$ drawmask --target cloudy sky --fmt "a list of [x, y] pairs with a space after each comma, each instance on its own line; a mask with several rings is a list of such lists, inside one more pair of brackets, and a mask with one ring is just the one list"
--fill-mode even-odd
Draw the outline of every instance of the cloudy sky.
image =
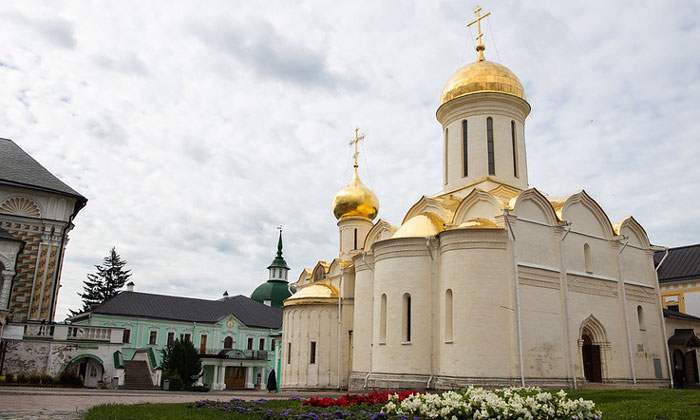
[[[348, 145], [356, 125], [367, 135], [360, 158], [362, 180], [380, 197], [380, 216], [397, 225], [419, 196], [440, 191], [442, 176], [441, 128], [434, 117], [442, 87], [454, 71], [476, 59], [466, 23], [473, 19], [474, 1], [269, 2], [173, 1], [16, 2], [0, 6], [0, 137], [8, 137], [90, 201], [76, 219], [65, 261], [57, 319], [78, 306], [82, 281], [113, 245], [128, 262], [138, 291], [216, 298], [224, 292], [249, 295], [267, 276], [266, 267], [274, 257], [278, 224], [284, 225], [285, 255], [295, 279], [303, 268], [337, 256], [337, 230], [331, 210], [332, 196], [350, 180], [352, 151]], [[483, 2], [482, 7], [492, 13], [484, 28], [487, 59], [509, 66], [523, 82], [532, 111], [526, 123], [529, 183], [550, 196], [566, 195], [584, 188], [615, 221], [631, 213], [642, 223], [654, 244], [674, 246], [700, 242], [700, 25], [700, 3], [688, 1], [513, 1]]]

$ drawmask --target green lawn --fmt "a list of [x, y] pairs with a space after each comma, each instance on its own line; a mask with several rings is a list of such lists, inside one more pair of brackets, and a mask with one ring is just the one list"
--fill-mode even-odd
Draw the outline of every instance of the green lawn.
[[[700, 390], [584, 390], [568, 391], [570, 398], [582, 398], [595, 401], [597, 409], [603, 411], [603, 420], [700, 420]], [[283, 401], [273, 401], [259, 405], [260, 409], [249, 413], [226, 412], [204, 408], [188, 408], [186, 404], [148, 404], [126, 405], [105, 405], [94, 407], [87, 412], [85, 420], [139, 420], [143, 419], [162, 420], [170, 419], [185, 420], [216, 420], [220, 419], [239, 420], [263, 419], [265, 410], [272, 409], [279, 411], [289, 410], [290, 414], [307, 413], [310, 409], [300, 407], [300, 401], [285, 400]], [[380, 408], [355, 407], [351, 411], [364, 420], [368, 415], [359, 413], [363, 410], [376, 412]], [[314, 408], [314, 412], [321, 413], [324, 409]], [[327, 408], [325, 412], [333, 412], [336, 408]], [[206, 393], [201, 397], [206, 400]]]
[[570, 398], [581, 398], [594, 401], [598, 409], [602, 411], [604, 420], [700, 420], [700, 390], [686, 390], [663, 389], [659, 390], [574, 390], [567, 391]]

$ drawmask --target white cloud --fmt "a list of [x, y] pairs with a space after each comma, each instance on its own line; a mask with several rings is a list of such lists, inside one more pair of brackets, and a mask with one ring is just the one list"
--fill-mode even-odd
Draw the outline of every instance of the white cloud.
[[[77, 217], [66, 256], [58, 317], [77, 303], [82, 281], [113, 245], [130, 264], [137, 290], [214, 298], [224, 292], [248, 294], [267, 277], [265, 268], [274, 256], [277, 224], [285, 225], [285, 253], [295, 279], [301, 269], [337, 255], [336, 225], [330, 207], [333, 196], [348, 181], [351, 171], [349, 141], [357, 124], [367, 136], [360, 175], [381, 199], [380, 216], [397, 225], [419, 196], [436, 192], [441, 188], [441, 130], [434, 117], [443, 85], [454, 71], [475, 59], [467, 27], [475, 2], [339, 2], [332, 7], [321, 1], [250, 3], [96, 2], [17, 3], [0, 9], [0, 36], [5, 47], [0, 52], [0, 135], [11, 138], [90, 201]], [[525, 126], [530, 184], [552, 195], [565, 195], [585, 187], [615, 221], [631, 213], [644, 225], [653, 243], [672, 246], [698, 242], [700, 209], [697, 187], [700, 183], [698, 125], [700, 118], [700, 28], [696, 21], [700, 7], [690, 2], [637, 2], [635, 7], [600, 1], [578, 3], [510, 1], [489, 5], [492, 14], [484, 28], [487, 58], [508, 66], [523, 82], [532, 110]]]

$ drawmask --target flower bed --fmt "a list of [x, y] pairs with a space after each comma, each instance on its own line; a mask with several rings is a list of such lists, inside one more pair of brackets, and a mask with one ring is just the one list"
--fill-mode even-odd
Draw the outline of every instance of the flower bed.
[[386, 404], [389, 400], [390, 395], [392, 395], [400, 401], [401, 401], [410, 396], [418, 393], [418, 391], [413, 390], [409, 391], [393, 392], [386, 391], [382, 392], [377, 392], [373, 390], [370, 394], [344, 394], [341, 398], [335, 399], [329, 397], [321, 398], [310, 398], [302, 403], [305, 406], [323, 407], [336, 406], [340, 406], [344, 407], [363, 404], [367, 405]]
[[250, 401], [235, 399], [227, 402], [213, 401], [200, 401], [188, 405], [188, 407], [246, 414], [252, 418], [275, 420], [309, 419], [314, 420], [350, 419], [365, 420], [417, 420], [424, 419], [447, 420], [493, 420], [587, 420], [600, 419], [601, 414], [590, 401], [568, 399], [566, 392], [548, 393], [534, 387], [488, 390], [470, 387], [462, 391], [448, 391], [441, 394], [426, 394], [415, 391], [405, 391], [400, 393], [384, 392], [356, 395], [347, 394], [338, 399], [326, 398], [314, 398], [290, 405], [291, 401], [267, 401], [263, 399]]
[[601, 418], [601, 412], [596, 410], [593, 402], [581, 399], [569, 400], [564, 390], [555, 393], [543, 392], [537, 388], [507, 388], [490, 391], [480, 388], [470, 387], [461, 392], [449, 391], [439, 394], [414, 394], [400, 401], [394, 393], [381, 411], [390, 416], [404, 416], [410, 418], [444, 419], [449, 420], [467, 419], [532, 420], [589, 420]]

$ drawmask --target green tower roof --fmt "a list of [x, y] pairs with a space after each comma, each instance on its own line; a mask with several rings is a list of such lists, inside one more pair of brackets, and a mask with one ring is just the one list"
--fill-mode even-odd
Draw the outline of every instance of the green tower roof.
[[290, 270], [287, 264], [282, 255], [282, 232], [280, 231], [277, 250], [277, 254], [271, 265], [267, 267], [268, 269], [273, 268], [282, 268]]
[[262, 284], [255, 289], [251, 296], [251, 299], [264, 304], [265, 300], [270, 300], [270, 306], [277, 308], [281, 308], [285, 299], [291, 296], [292, 293], [289, 291], [288, 284], [289, 283], [276, 281], [269, 281]]

